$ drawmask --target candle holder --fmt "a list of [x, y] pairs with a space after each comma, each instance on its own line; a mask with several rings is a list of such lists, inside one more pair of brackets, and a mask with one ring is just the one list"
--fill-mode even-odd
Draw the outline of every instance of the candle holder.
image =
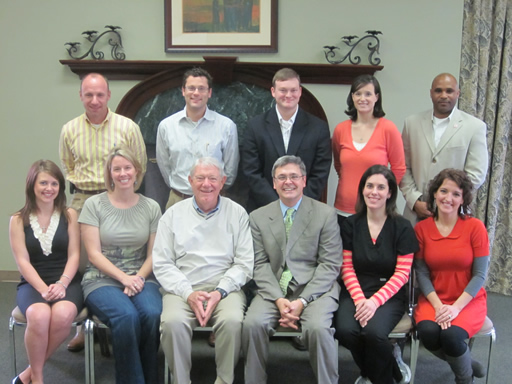
[[85, 39], [92, 43], [87, 52], [80, 56], [79, 50], [80, 42], [69, 42], [65, 43], [66, 49], [69, 55], [72, 59], [80, 60], [86, 58], [89, 54], [93, 60], [102, 60], [105, 55], [102, 51], [95, 51], [95, 47], [98, 41], [105, 35], [110, 35], [108, 43], [111, 47], [111, 55], [113, 60], [124, 60], [126, 57], [124, 53], [117, 50], [122, 49], [122, 42], [121, 37], [118, 31], [116, 31], [122, 27], [110, 25], [106, 25], [107, 30], [98, 35], [98, 31], [92, 30], [83, 31], [81, 35], [85, 35]]
[[[348, 58], [351, 64], [357, 65], [361, 63], [361, 57], [353, 52], [364, 40], [368, 40], [367, 48], [369, 52], [368, 60], [371, 65], [379, 65], [381, 61], [379, 57], [374, 57], [375, 53], [379, 53], [380, 43], [379, 39], [377, 36], [383, 32], [375, 30], [365, 31], [366, 35], [361, 38], [355, 35], [343, 36], [340, 41], [350, 48], [345, 54], [341, 53], [342, 49], [337, 46], [324, 46], [325, 52], [325, 57], [328, 62], [332, 64], [341, 64]], [[352, 41], [356, 39], [358, 39], [353, 44]]]

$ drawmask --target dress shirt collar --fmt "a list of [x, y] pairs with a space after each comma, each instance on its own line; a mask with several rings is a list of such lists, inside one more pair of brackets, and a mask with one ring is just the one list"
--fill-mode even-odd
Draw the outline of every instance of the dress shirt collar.
[[[291, 126], [293, 126], [296, 116], [298, 112], [299, 107], [298, 105], [296, 110], [289, 120], [286, 120], [291, 123]], [[277, 104], [276, 106], [276, 111], [279, 123], [281, 124], [282, 121], [287, 121], [285, 120], [284, 120], [277, 107]]]
[[102, 127], [105, 123], [106, 122], [110, 120], [112, 113], [112, 112], [109, 107], [108, 110], [106, 117], [100, 124], [93, 124], [89, 119], [86, 112], [85, 114], [84, 112], [85, 119], [90, 125], [96, 128], [98, 128]]
[[197, 122], [193, 122], [187, 115], [186, 110], [186, 105], [183, 110], [177, 113], [181, 113], [180, 120], [186, 119], [189, 122], [194, 123], [194, 125], [198, 125], [202, 120], [214, 121], [215, 117], [212, 111], [210, 111], [207, 105], [206, 108], [204, 115]]
[[294, 208], [295, 211], [294, 212], [292, 216], [292, 221], [295, 217], [295, 215], [302, 201], [302, 197], [294, 206], [290, 207], [286, 206], [281, 200], [279, 200], [280, 206], [282, 212], [283, 220], [286, 216], [286, 211], [290, 208]]
[[448, 117], [444, 118], [439, 118], [432, 115], [432, 122], [433, 132], [435, 145], [436, 147], [440, 144], [441, 139], [449, 125], [453, 117], [454, 112], [456, 108], [455, 106], [454, 108]]
[[220, 208], [220, 205], [221, 199], [219, 195], [218, 200], [216, 207], [211, 211], [207, 213], [206, 213], [200, 209], [196, 202], [195, 197], [192, 197], [192, 202], [195, 209], [198, 214], [206, 219], [208, 219], [213, 216], [213, 214], [217, 212]]
[[436, 118], [432, 112], [432, 120], [433, 124], [438, 124], [444, 121], [448, 121], [449, 122], [451, 121], [456, 110], [458, 110], [456, 106], [455, 106], [449, 116], [445, 118]]

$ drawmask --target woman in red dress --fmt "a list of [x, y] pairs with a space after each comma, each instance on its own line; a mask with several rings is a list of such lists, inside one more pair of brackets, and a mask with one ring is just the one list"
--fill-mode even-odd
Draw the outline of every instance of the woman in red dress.
[[414, 317], [417, 324], [418, 334], [425, 347], [438, 357], [448, 362], [455, 375], [455, 384], [473, 383], [473, 377], [485, 377], [485, 369], [477, 362], [473, 360], [465, 340], [477, 333], [483, 325], [487, 312], [486, 293], [483, 287], [489, 264], [489, 243], [486, 229], [483, 223], [470, 215], [469, 209], [472, 199], [472, 183], [463, 171], [452, 169], [445, 169], [434, 178], [429, 187], [427, 202], [429, 211], [434, 212], [434, 216], [418, 223], [415, 228], [421, 249], [415, 256], [415, 267], [419, 286], [422, 293], [419, 298]]

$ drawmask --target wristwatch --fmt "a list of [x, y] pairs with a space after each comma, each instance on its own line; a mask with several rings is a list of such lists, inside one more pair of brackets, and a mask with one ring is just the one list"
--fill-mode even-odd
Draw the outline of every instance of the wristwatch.
[[302, 303], [303, 305], [304, 310], [308, 305], [309, 304], [307, 300], [302, 297], [299, 297], [299, 299]]
[[218, 287], [214, 289], [216, 290], [215, 291], [219, 292], [221, 295], [221, 300], [228, 296], [227, 292], [223, 289]]

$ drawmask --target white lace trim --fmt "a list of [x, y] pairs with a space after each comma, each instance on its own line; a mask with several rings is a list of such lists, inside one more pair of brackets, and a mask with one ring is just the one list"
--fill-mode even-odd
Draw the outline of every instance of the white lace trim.
[[46, 256], [50, 255], [52, 251], [52, 242], [58, 226], [60, 217], [60, 212], [54, 211], [51, 217], [49, 225], [45, 234], [43, 231], [37, 219], [37, 215], [31, 213], [29, 217], [31, 227], [34, 233], [35, 238], [39, 240], [43, 253]]

